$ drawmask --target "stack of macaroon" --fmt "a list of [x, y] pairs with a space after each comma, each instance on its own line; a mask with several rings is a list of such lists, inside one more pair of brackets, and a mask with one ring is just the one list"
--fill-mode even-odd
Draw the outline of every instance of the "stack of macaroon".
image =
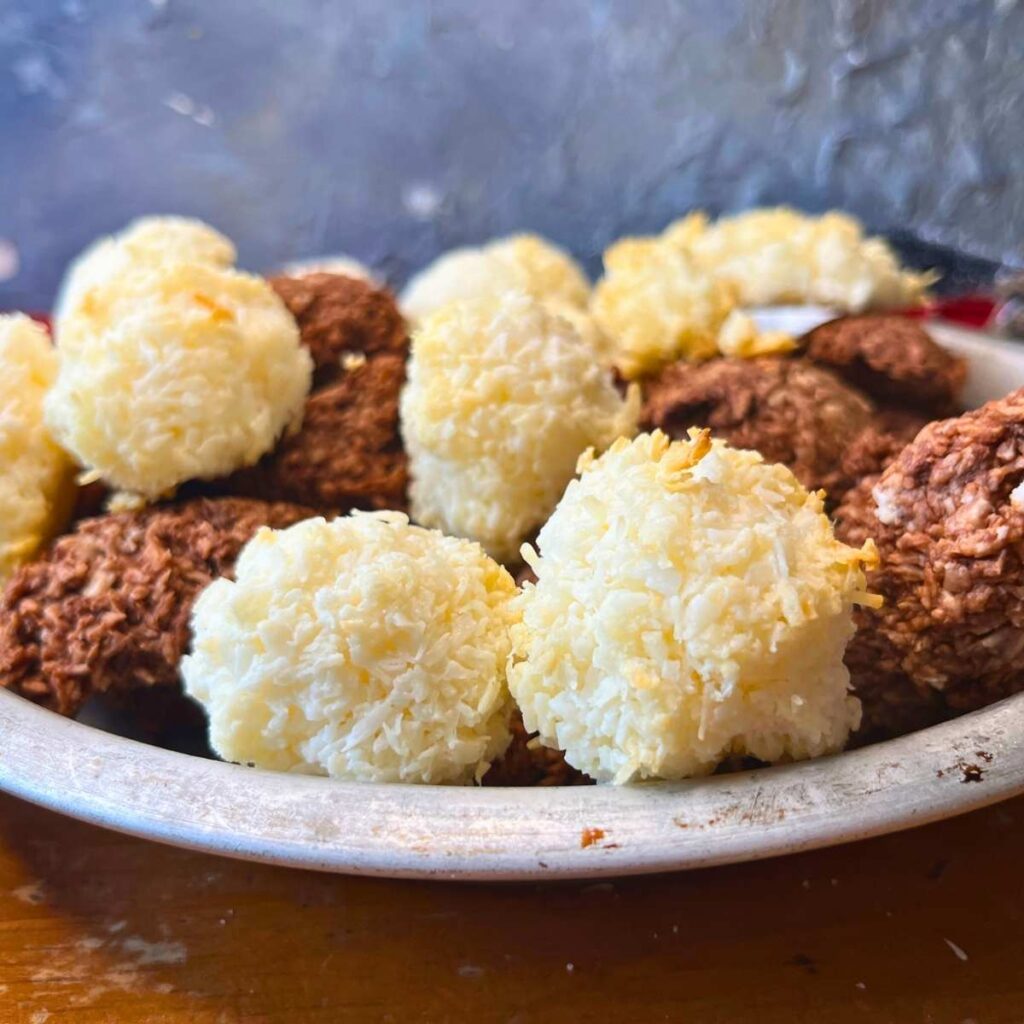
[[[76, 714], [87, 700], [185, 693], [206, 711], [212, 748], [224, 758], [261, 767], [377, 782], [536, 784], [674, 779], [707, 773], [740, 756], [773, 763], [839, 751], [850, 741], [923, 725], [1022, 688], [1011, 661], [1024, 632], [1013, 598], [1020, 540], [1016, 434], [1024, 402], [1014, 398], [926, 427], [957, 412], [965, 368], [913, 322], [877, 311], [921, 302], [929, 278], [908, 272], [850, 217], [771, 210], [716, 221], [691, 215], [654, 238], [621, 240], [605, 253], [605, 275], [593, 288], [570, 255], [533, 234], [443, 254], [396, 297], [353, 260], [298, 266], [265, 279], [236, 269], [232, 242], [206, 224], [178, 217], [146, 218], [89, 248], [69, 269], [54, 315], [54, 340], [25, 316], [0, 317], [0, 572], [0, 684], [62, 714]], [[798, 339], [757, 329], [750, 305], [814, 301], [851, 313]], [[955, 502], [970, 494], [983, 521], [967, 523]], [[82, 518], [83, 495], [106, 507]], [[953, 649], [965, 668], [936, 666]]]

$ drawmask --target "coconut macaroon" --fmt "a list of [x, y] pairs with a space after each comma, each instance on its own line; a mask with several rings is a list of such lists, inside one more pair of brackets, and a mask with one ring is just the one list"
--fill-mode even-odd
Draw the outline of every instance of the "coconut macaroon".
[[45, 329], [24, 315], [0, 315], [0, 582], [62, 528], [70, 512], [74, 493], [72, 464], [52, 439], [43, 421], [43, 401], [57, 374], [57, 359]]
[[599, 781], [619, 783], [652, 778], [673, 779], [708, 773], [730, 755], [749, 755], [768, 762], [812, 757], [840, 750], [861, 716], [858, 701], [851, 695], [842, 653], [853, 630], [853, 604], [867, 600], [863, 567], [873, 558], [870, 544], [858, 551], [836, 540], [818, 494], [808, 493], [788, 469], [694, 431], [689, 440], [673, 442], [659, 432], [619, 441], [601, 457], [584, 456], [576, 479], [538, 536], [539, 556], [528, 548], [524, 553], [539, 578], [516, 599], [521, 621], [514, 628], [509, 684], [529, 731], [538, 730], [542, 744], [564, 750], [569, 763]]
[[236, 581], [218, 580], [201, 595], [193, 613], [194, 651], [182, 665], [186, 689], [208, 712], [212, 747], [224, 758], [267, 768], [369, 782], [469, 783], [479, 778], [508, 745], [511, 707], [506, 682], [515, 584], [509, 574], [485, 555], [478, 545], [412, 526], [402, 513], [356, 514], [330, 522], [314, 518], [282, 531], [264, 529], [245, 547], [236, 566]]
[[311, 382], [312, 360], [300, 343], [298, 326], [270, 285], [262, 278], [197, 263], [170, 263], [159, 266], [136, 265], [117, 277], [92, 287], [80, 307], [64, 321], [59, 372], [45, 403], [46, 421], [57, 440], [87, 470], [87, 478], [101, 479], [114, 488], [152, 500], [169, 493], [185, 480], [217, 478], [254, 463], [272, 448], [285, 429], [298, 423]]
[[704, 360], [718, 353], [718, 335], [735, 306], [734, 289], [702, 271], [683, 251], [657, 238], [627, 238], [616, 243], [603, 254], [605, 273], [594, 289], [590, 312], [599, 328], [614, 341], [616, 366], [628, 380], [640, 377], [678, 359]]
[[566, 251], [539, 236], [532, 234], [518, 234], [493, 241], [483, 246], [458, 248], [445, 253], [411, 279], [401, 295], [400, 304], [404, 316], [412, 323], [417, 323], [451, 302], [501, 294], [512, 289], [522, 291], [541, 301], [559, 302], [581, 308], [586, 308], [590, 291], [589, 283], [581, 268]]
[[717, 340], [718, 350], [725, 356], [751, 359], [769, 355], [779, 355], [794, 351], [798, 346], [797, 339], [787, 332], [779, 330], [762, 330], [753, 317], [739, 309], [735, 309], [728, 316], [720, 329]]
[[420, 523], [480, 542], [495, 559], [516, 560], [521, 541], [548, 516], [573, 474], [578, 455], [589, 447], [605, 448], [618, 437], [634, 433], [639, 410], [639, 393], [633, 387], [623, 399], [614, 386], [610, 370], [600, 364], [570, 324], [522, 292], [510, 292], [500, 296], [455, 303], [433, 314], [414, 335], [407, 383], [401, 399], [401, 424], [412, 477], [410, 492], [412, 517]]
[[119, 233], [97, 240], [74, 260], [65, 274], [54, 309], [59, 343], [65, 343], [60, 335], [62, 320], [77, 309], [83, 299], [93, 287], [116, 278], [131, 268], [141, 265], [157, 266], [166, 263], [182, 262], [199, 263], [213, 267], [230, 268], [236, 261], [236, 250], [231, 240], [201, 220], [178, 216], [147, 216], [132, 222]]
[[613, 366], [616, 358], [615, 342], [601, 328], [588, 309], [560, 300], [547, 300], [542, 303], [547, 311], [568, 321], [591, 350], [594, 356], [602, 365]]
[[696, 212], [669, 226], [662, 238], [688, 256], [705, 272], [736, 287], [740, 304], [819, 303], [838, 310], [853, 312], [920, 304], [935, 275], [904, 270], [884, 239], [865, 236], [862, 224], [854, 217], [835, 211], [817, 217], [784, 207], [755, 210], [710, 222], [704, 213]]

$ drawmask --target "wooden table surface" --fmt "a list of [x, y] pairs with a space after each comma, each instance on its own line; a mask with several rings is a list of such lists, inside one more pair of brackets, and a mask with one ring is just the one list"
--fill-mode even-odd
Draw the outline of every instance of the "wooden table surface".
[[826, 851], [728, 868], [612, 882], [477, 886], [348, 878], [277, 869], [175, 850], [70, 821], [0, 796], [0, 1020], [29, 1024], [121, 1022], [233, 1022], [442, 1021], [506, 1022], [677, 1021], [772, 1024], [847, 1022], [1022, 1024], [1024, 1011], [1024, 799], [919, 830]]

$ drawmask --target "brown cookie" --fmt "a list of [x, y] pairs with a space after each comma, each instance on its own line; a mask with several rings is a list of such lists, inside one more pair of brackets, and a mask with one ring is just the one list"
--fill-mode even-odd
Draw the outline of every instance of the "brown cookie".
[[705, 427], [737, 448], [758, 450], [766, 460], [787, 465], [804, 485], [812, 489], [823, 488], [834, 501], [854, 482], [843, 464], [846, 450], [872, 423], [873, 405], [833, 374], [802, 359], [784, 359], [769, 357], [756, 359], [722, 358], [699, 364], [682, 362], [671, 365], [645, 384], [645, 405], [642, 420], [646, 429], [658, 428], [675, 438], [683, 437], [691, 426]]
[[161, 506], [85, 520], [70, 534], [59, 539], [40, 560], [22, 567], [8, 582], [0, 600], [0, 685], [62, 714], [74, 715], [91, 692], [114, 693], [146, 687], [178, 687], [178, 666], [189, 645], [189, 617], [194, 599], [215, 577], [230, 574], [241, 548], [262, 526], [284, 527], [312, 515], [309, 510], [290, 505], [230, 498], [199, 499], [177, 506]]
[[1024, 479], [1024, 393], [1023, 389], [960, 417], [929, 424], [900, 452], [876, 482], [868, 479], [848, 494], [835, 513], [837, 533], [850, 544], [872, 537], [879, 547], [880, 567], [869, 574], [868, 587], [885, 599], [881, 610], [859, 609], [856, 614], [858, 630], [847, 651], [847, 661], [865, 712], [864, 730], [899, 731], [981, 707], [1024, 688], [1024, 494], [1015, 494]]
[[300, 430], [283, 438], [275, 450], [256, 466], [233, 475], [220, 486], [229, 493], [249, 494], [267, 500], [295, 502], [324, 512], [345, 513], [353, 509], [404, 509], [406, 504], [407, 462], [399, 430], [398, 405], [406, 367], [402, 356], [378, 355], [362, 365], [344, 372], [334, 383], [313, 394], [307, 402]]
[[370, 357], [385, 354], [405, 356], [408, 348], [408, 330], [391, 292], [367, 282], [337, 274], [315, 273], [299, 277], [281, 276], [269, 277], [269, 282], [297, 321], [302, 341], [310, 351], [314, 361], [314, 391], [328, 385], [341, 375], [345, 356]]
[[835, 319], [812, 330], [803, 338], [805, 358], [831, 369], [851, 385], [863, 391], [881, 404], [890, 403], [899, 408], [915, 408], [931, 418], [956, 414], [966, 374], [966, 361], [938, 345], [917, 321], [896, 315], [866, 314]]
[[483, 786], [520, 787], [585, 785], [594, 784], [589, 777], [568, 765], [562, 752], [539, 745], [535, 740], [535, 736], [526, 731], [521, 714], [517, 708], [510, 723], [513, 739], [505, 754], [493, 764], [482, 780]]

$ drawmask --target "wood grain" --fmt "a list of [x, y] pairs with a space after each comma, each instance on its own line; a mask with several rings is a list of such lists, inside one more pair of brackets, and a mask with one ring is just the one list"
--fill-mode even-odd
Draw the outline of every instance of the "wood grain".
[[999, 1024], [1024, 1023], [1024, 798], [919, 830], [834, 849], [755, 864], [617, 882], [471, 886], [348, 878], [271, 868], [176, 850], [96, 829], [4, 797], [0, 799], [0, 1020], [26, 1024], [188, 1021], [192, 1024], [317, 1024], [338, 1021], [596, 1022], [690, 1020], [724, 1024], [870, 1021]]

